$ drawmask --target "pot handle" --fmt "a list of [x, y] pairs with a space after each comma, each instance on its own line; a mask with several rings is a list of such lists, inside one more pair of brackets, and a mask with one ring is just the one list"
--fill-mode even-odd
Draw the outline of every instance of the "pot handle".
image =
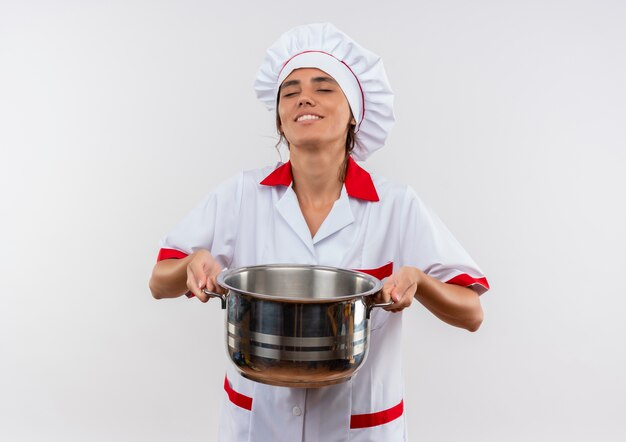
[[211, 297], [215, 297], [220, 298], [221, 302], [221, 307], [222, 309], [226, 309], [226, 304], [227, 294], [220, 294], [213, 292], [210, 291], [205, 288], [206, 289], [202, 289], [202, 292], [207, 295]]
[[394, 300], [390, 300], [390, 301], [383, 303], [377, 303], [379, 304], [374, 303], [367, 306], [366, 317], [369, 321], [372, 309], [377, 307], [381, 308], [390, 306], [394, 304]]

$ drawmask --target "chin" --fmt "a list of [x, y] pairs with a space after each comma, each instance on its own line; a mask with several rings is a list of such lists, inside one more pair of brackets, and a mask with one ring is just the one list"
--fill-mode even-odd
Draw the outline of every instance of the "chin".
[[301, 139], [298, 139], [293, 142], [291, 146], [297, 146], [297, 148], [308, 149], [315, 149], [320, 147], [324, 145], [326, 141], [316, 138], [305, 138]]
[[[297, 149], [313, 150], [317, 150], [322, 148], [325, 146], [334, 145], [338, 144], [338, 140], [334, 139], [329, 139], [322, 137], [317, 136], [315, 137], [300, 137], [293, 140], [289, 142], [290, 146], [294, 147], [295, 145]], [[342, 145], [346, 143], [344, 142]]]

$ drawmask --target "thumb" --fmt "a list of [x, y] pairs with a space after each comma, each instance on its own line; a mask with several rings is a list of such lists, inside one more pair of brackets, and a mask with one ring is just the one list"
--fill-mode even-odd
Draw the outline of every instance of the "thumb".
[[201, 290], [206, 287], [207, 277], [203, 271], [193, 264], [188, 267], [188, 278], [187, 285], [189, 290], [201, 300], [205, 303], [208, 299], [207, 296]]
[[382, 294], [381, 298], [383, 303], [393, 299], [393, 294], [395, 287], [395, 283], [393, 279], [389, 278], [385, 280], [382, 290]]

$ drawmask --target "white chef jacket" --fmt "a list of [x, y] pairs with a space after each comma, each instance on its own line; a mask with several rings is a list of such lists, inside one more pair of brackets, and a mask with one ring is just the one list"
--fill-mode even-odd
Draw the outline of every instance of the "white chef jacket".
[[[181, 258], [199, 249], [208, 249], [221, 265], [228, 268], [277, 263], [324, 265], [365, 271], [381, 279], [403, 266], [413, 266], [442, 281], [471, 287], [481, 294], [489, 288], [487, 280], [471, 258], [441, 222], [421, 201], [410, 187], [393, 183], [381, 177], [371, 175], [350, 158], [342, 193], [313, 238], [310, 233], [293, 190], [290, 163], [240, 173], [217, 188], [162, 240], [158, 259]], [[218, 439], [223, 442], [324, 442], [407, 441], [404, 411], [401, 332], [402, 313], [392, 314], [381, 309], [374, 309], [371, 316], [369, 354], [357, 373], [349, 381], [331, 386], [311, 389], [278, 387], [258, 383], [242, 377], [233, 365], [228, 363]]]

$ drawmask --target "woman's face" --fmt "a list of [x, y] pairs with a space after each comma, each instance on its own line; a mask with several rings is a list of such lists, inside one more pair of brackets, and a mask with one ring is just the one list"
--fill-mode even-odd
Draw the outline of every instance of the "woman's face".
[[319, 69], [311, 68], [295, 69], [283, 82], [279, 92], [278, 114], [280, 119], [280, 129], [289, 143], [290, 147], [317, 147], [329, 145], [344, 149], [349, 124], [355, 124], [348, 102], [338, 83], [329, 75]]

